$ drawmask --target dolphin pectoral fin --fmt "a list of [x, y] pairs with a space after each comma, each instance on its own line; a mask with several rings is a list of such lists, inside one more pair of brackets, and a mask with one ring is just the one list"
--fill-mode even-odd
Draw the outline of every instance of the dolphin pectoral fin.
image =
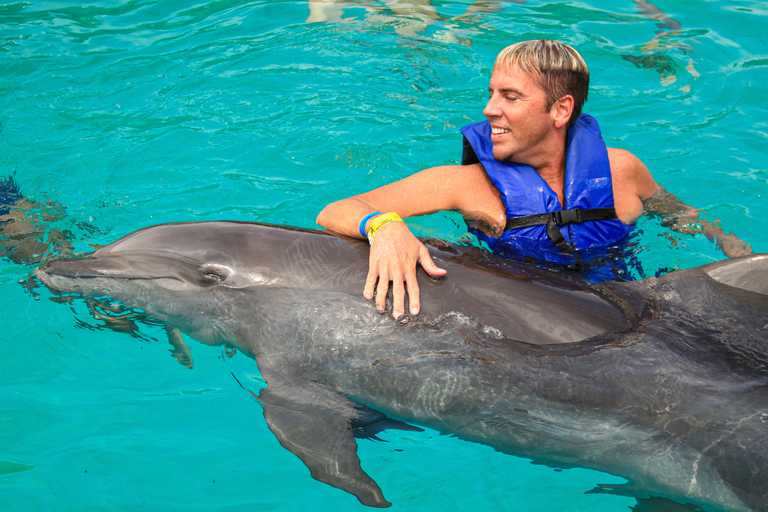
[[193, 369], [193, 358], [192, 360], [190, 349], [183, 340], [181, 332], [176, 328], [166, 324], [165, 327], [169, 342], [173, 349], [171, 352], [172, 357], [178, 361], [182, 365], [190, 369]]
[[372, 478], [362, 470], [357, 452], [357, 446], [353, 429], [357, 410], [354, 403], [342, 396], [310, 383], [303, 383], [280, 387], [272, 384], [268, 378], [268, 387], [261, 390], [259, 400], [264, 408], [264, 415], [270, 429], [278, 439], [281, 445], [300, 458], [310, 471], [312, 478], [355, 495], [362, 504], [373, 507], [388, 507], [392, 504], [385, 499], [380, 488]]

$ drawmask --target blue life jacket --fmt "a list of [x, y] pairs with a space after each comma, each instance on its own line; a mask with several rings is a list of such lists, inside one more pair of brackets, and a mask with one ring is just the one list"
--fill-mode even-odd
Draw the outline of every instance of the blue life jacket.
[[481, 163], [490, 179], [501, 195], [508, 221], [501, 237], [491, 237], [470, 225], [470, 230], [493, 251], [533, 257], [554, 263], [571, 263], [576, 260], [589, 259], [589, 254], [599, 254], [602, 248], [621, 245], [632, 228], [616, 218], [614, 205], [610, 165], [606, 147], [602, 139], [597, 120], [583, 113], [568, 131], [564, 193], [566, 210], [561, 205], [557, 195], [532, 166], [504, 162], [494, 159], [490, 123], [486, 121], [471, 124], [461, 129], [465, 139], [462, 164]]

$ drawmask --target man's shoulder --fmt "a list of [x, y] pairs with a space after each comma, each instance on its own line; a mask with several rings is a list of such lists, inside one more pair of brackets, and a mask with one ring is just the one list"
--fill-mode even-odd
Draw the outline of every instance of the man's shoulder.
[[629, 185], [637, 191], [637, 195], [642, 199], [650, 196], [655, 192], [657, 185], [646, 165], [636, 156], [632, 153], [626, 150], [611, 147], [607, 148], [611, 171], [611, 175], [615, 185], [621, 186], [625, 186]]
[[631, 173], [636, 172], [640, 166], [645, 167], [641, 160], [632, 153], [626, 150], [616, 148], [606, 147], [607, 150], [612, 172]]

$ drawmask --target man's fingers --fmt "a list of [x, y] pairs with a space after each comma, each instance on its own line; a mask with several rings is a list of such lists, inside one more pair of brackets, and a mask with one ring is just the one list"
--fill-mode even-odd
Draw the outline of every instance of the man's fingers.
[[386, 313], [386, 299], [388, 291], [389, 285], [389, 280], [384, 276], [380, 275], [377, 288], [375, 301], [377, 309], [380, 313]]
[[397, 318], [403, 315], [405, 311], [404, 307], [405, 293], [405, 287], [402, 278], [396, 278], [393, 276], [392, 284], [393, 298], [393, 317]]
[[407, 230], [402, 223], [389, 223], [386, 228], [379, 232], [371, 245], [369, 260], [369, 268], [363, 293], [365, 298], [372, 299], [375, 291], [375, 304], [380, 313], [386, 312], [386, 301], [390, 285], [392, 289], [392, 313], [395, 318], [403, 316], [406, 312], [406, 299], [409, 306], [409, 313], [416, 316], [420, 311], [420, 292], [417, 277], [416, 268], [419, 263], [431, 277], [440, 277], [446, 275], [447, 271], [435, 265], [426, 247]]
[[373, 299], [374, 293], [374, 288], [378, 278], [378, 274], [376, 270], [373, 266], [370, 266], [368, 272], [364, 288], [363, 295], [366, 299], [370, 300]]
[[406, 279], [406, 283], [410, 313], [412, 315], [418, 315], [420, 310], [420, 304], [419, 287], [415, 272], [408, 275]]
[[433, 277], [441, 277], [446, 275], [447, 271], [439, 267], [435, 264], [426, 248], [422, 248], [418, 261], [427, 273], [428, 274]]

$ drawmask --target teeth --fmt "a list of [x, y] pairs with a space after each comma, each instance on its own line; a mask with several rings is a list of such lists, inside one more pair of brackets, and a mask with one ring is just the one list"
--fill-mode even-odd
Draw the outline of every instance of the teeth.
[[508, 133], [511, 131], [507, 129], [496, 128], [492, 128], [492, 133], [495, 134], [499, 134]]

